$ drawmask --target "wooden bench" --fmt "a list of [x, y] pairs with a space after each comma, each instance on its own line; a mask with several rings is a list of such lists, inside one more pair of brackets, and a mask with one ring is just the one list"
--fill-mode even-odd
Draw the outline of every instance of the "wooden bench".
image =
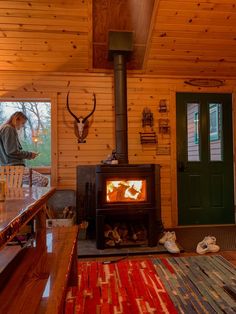
[[[78, 226], [71, 227], [60, 227], [52, 228], [47, 234], [47, 253], [41, 251], [34, 247], [21, 250], [0, 275], [0, 286], [3, 287], [0, 292], [0, 313], [22, 313], [26, 314], [39, 313], [51, 313], [49, 314], [63, 313], [65, 299], [67, 287], [73, 285], [77, 285], [77, 240]], [[3, 260], [4, 256], [0, 253], [0, 259]], [[6, 259], [10, 256], [6, 256]]]
[[[22, 313], [26, 314], [41, 313], [46, 313], [50, 314], [63, 313], [67, 287], [77, 285], [77, 246], [78, 226], [52, 228], [46, 231], [45, 224], [45, 213], [42, 201], [37, 201], [31, 206], [27, 207], [24, 213], [24, 217], [29, 215], [28, 210], [34, 213], [32, 217], [37, 217], [37, 228], [35, 245], [21, 249], [15, 246], [11, 247], [2, 247], [0, 251], [0, 313]], [[0, 228], [0, 238], [8, 237], [10, 225], [2, 229]], [[38, 211], [33, 207], [39, 205]], [[12, 239], [11, 234], [8, 239]]]
[[[49, 265], [50, 270], [48, 284], [47, 288], [49, 288], [48, 290], [44, 290], [44, 294], [40, 302], [37, 313], [46, 313], [50, 314], [55, 313], [63, 313], [64, 309], [66, 293], [68, 286], [78, 286], [77, 259], [77, 246], [78, 226], [73, 226], [71, 227], [60, 227], [52, 228], [52, 239], [47, 240], [52, 244], [52, 253], [49, 261], [50, 267]], [[49, 294], [46, 292], [49, 291]]]

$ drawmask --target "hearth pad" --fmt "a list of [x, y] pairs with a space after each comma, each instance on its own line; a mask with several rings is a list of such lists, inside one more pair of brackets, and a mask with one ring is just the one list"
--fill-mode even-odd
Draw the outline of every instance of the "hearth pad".
[[[153, 247], [143, 246], [122, 247], [118, 248], [108, 248], [101, 250], [96, 248], [96, 240], [94, 239], [92, 240], [79, 240], [78, 243], [78, 258], [91, 257], [113, 256], [135, 255], [150, 254], [159, 254], [168, 253], [168, 252], [164, 247], [163, 245], [156, 244], [158, 245]], [[180, 247], [181, 253], [184, 250]]]

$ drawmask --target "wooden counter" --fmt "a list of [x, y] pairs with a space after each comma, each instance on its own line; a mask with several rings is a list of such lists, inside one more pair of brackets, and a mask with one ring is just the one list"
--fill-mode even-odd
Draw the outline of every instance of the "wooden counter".
[[56, 189], [52, 187], [32, 187], [28, 188], [12, 189], [8, 192], [8, 195], [5, 202], [0, 202], [0, 249], [9, 241], [16, 235], [20, 228], [33, 218], [40, 210], [47, 201], [54, 193]]
[[[55, 192], [54, 188], [34, 188], [23, 189], [23, 198], [16, 199], [10, 198], [0, 205], [0, 268], [0, 313], [7, 313], [11, 314], [20, 313], [28, 314], [39, 313], [48, 313], [52, 314], [63, 313], [66, 290], [68, 285], [77, 285], [77, 244], [78, 226], [68, 227], [53, 228], [46, 231], [45, 224], [45, 213], [44, 206], [49, 197]], [[23, 226], [33, 218], [36, 218], [36, 236], [33, 246], [21, 249], [19, 246], [10, 247], [5, 245], [18, 231]]]

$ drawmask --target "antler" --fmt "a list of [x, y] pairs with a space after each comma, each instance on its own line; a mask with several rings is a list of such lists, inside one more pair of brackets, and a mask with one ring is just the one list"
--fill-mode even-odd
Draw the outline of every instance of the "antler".
[[85, 118], [84, 117], [82, 122], [85, 123], [89, 117], [93, 114], [96, 108], [96, 96], [94, 92], [93, 94], [93, 99], [94, 105], [93, 109], [90, 114], [88, 114]]
[[71, 92], [68, 92], [67, 97], [67, 104], [66, 105], [69, 112], [75, 119], [79, 124], [79, 119], [78, 118], [71, 110], [69, 106], [69, 93]]
[[[85, 123], [89, 117], [93, 114], [96, 108], [96, 96], [94, 92], [93, 95], [93, 99], [94, 105], [93, 109], [90, 114], [88, 114], [84, 119], [83, 117], [82, 123]], [[79, 119], [71, 110], [69, 106], [69, 93], [71, 92], [68, 92], [67, 97], [67, 103], [66, 105], [69, 112], [75, 119], [79, 124]]]

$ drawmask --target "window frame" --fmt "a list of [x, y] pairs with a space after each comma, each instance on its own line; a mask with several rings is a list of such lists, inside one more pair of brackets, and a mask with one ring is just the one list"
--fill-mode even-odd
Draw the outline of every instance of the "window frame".
[[58, 161], [57, 146], [58, 148], [57, 141], [58, 143], [57, 136], [57, 93], [45, 93], [33, 92], [21, 93], [9, 92], [5, 95], [0, 95], [0, 102], [8, 101], [9, 102], [15, 102], [19, 101], [30, 102], [51, 102], [51, 167], [32, 167], [32, 169], [46, 175], [51, 174], [50, 183], [51, 181], [51, 186], [57, 186], [57, 177]]

